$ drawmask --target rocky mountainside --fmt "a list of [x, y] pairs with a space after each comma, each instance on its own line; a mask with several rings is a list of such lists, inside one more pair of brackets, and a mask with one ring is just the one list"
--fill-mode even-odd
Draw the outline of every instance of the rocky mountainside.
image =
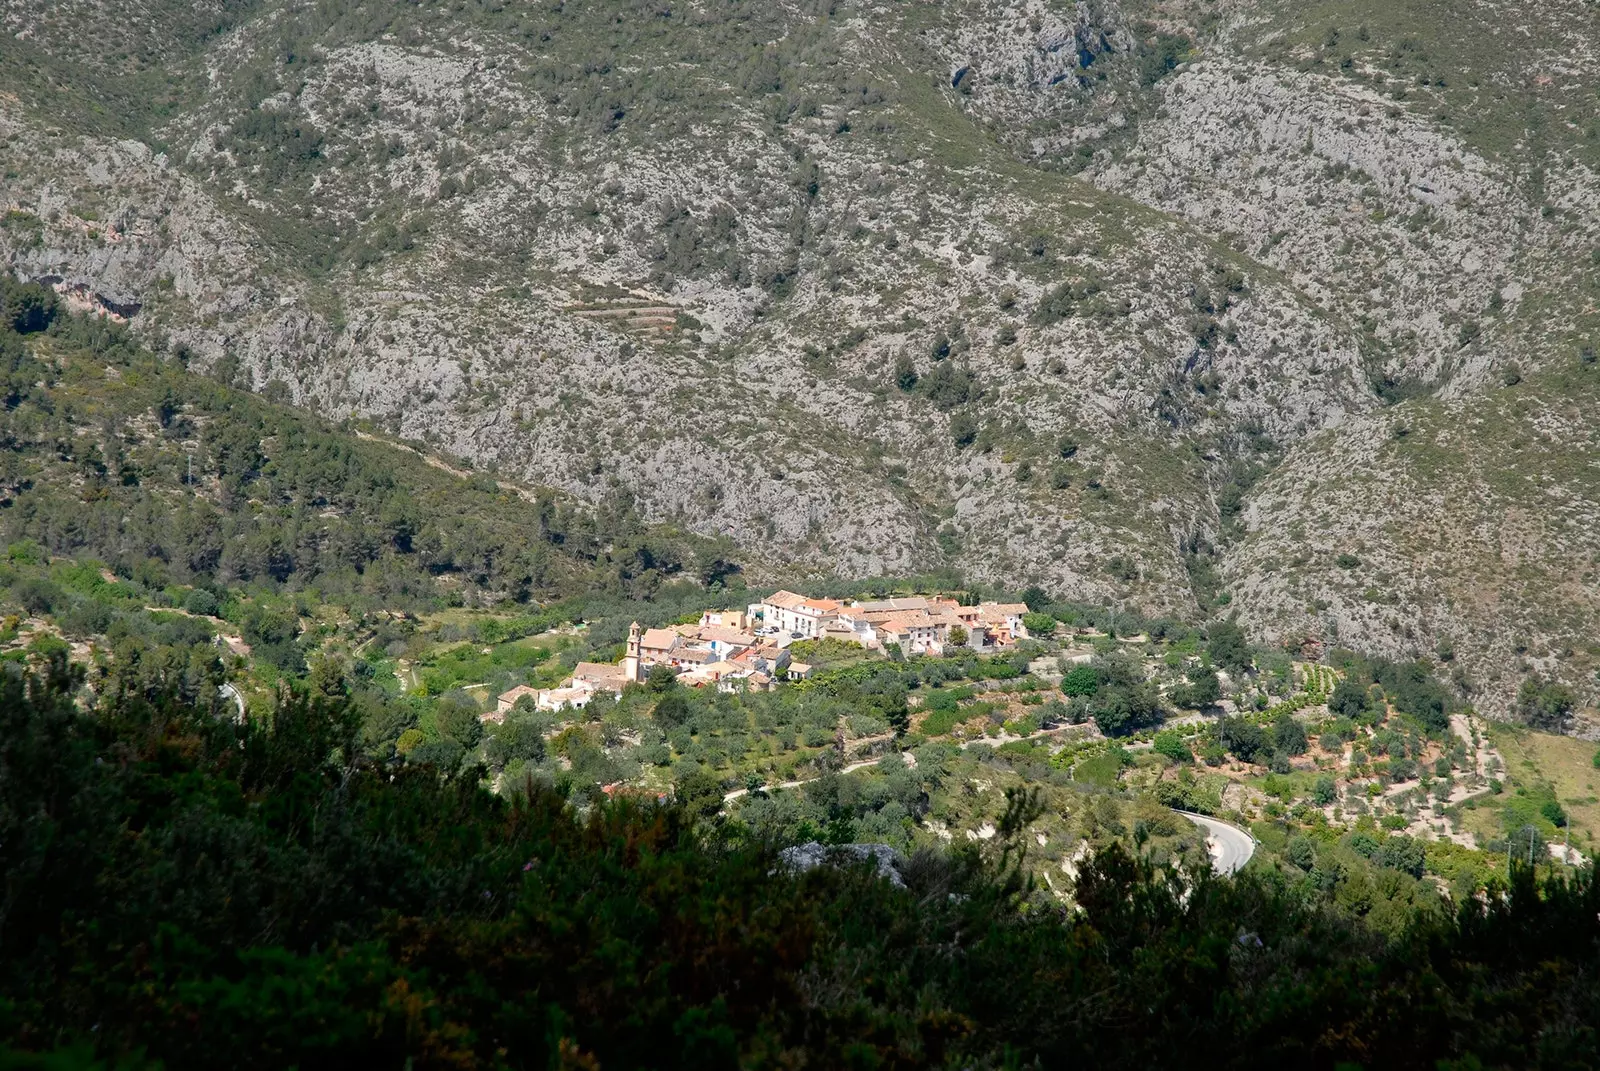
[[192, 4], [19, 0], [0, 15], [0, 253], [12, 270], [131, 323], [144, 338], [212, 374], [587, 499], [630, 497], [645, 515], [739, 541], [758, 570], [856, 575], [938, 569], [1191, 617], [1235, 610], [1263, 636], [1455, 657], [1460, 685], [1495, 710], [1531, 667], [1569, 680], [1592, 702], [1600, 656], [1600, 471], [1593, 418], [1600, 340], [1600, 6], [1590, 0], [1077, 0], [967, 0], [911, 5], [826, 0], [393, 5], [364, 0]]

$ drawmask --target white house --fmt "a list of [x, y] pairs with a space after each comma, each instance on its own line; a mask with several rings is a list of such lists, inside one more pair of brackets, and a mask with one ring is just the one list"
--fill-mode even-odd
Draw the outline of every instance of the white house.
[[773, 594], [761, 602], [750, 606], [751, 616], [759, 619], [763, 626], [777, 629], [780, 634], [789, 635], [798, 633], [801, 638], [818, 638], [827, 622], [837, 616], [842, 604], [834, 600], [808, 598], [785, 590]]
[[734, 627], [706, 625], [702, 624], [697, 631], [696, 638], [704, 645], [712, 649], [720, 659], [728, 659], [740, 651], [756, 645], [756, 638], [752, 635]]
[[581, 709], [587, 706], [599, 689], [586, 682], [575, 682], [567, 686], [540, 691], [536, 700], [536, 708], [542, 711], [555, 712], [566, 708]]
[[998, 644], [1007, 644], [1028, 636], [1022, 622], [1022, 616], [1030, 611], [1024, 603], [988, 603], [979, 603], [980, 618], [986, 627], [991, 638]]

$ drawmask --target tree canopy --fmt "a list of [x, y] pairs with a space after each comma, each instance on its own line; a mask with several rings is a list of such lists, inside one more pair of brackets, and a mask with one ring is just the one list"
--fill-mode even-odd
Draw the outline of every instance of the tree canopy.
[[[111, 1059], [138, 1056], [172, 1066], [735, 1067], [802, 1062], [818, 1066], [1157, 1066], [1188, 1050], [1224, 1066], [1325, 1066], [1387, 1052], [1398, 1065], [1573, 1067], [1593, 1056], [1600, 983], [1588, 968], [1600, 937], [1600, 890], [1591, 871], [1539, 883], [1519, 864], [1506, 891], [1384, 932], [1309, 902], [1269, 873], [1228, 880], [1164, 868], [1117, 844], [1081, 861], [1070, 913], [1021, 868], [1037, 804], [1010, 796], [993, 843], [922, 854], [900, 866], [904, 888], [879, 878], [871, 865], [789, 870], [770, 844], [710, 815], [719, 786], [690, 783], [680, 804], [618, 799], [581, 810], [537, 785], [500, 797], [482, 790], [476, 770], [437, 769], [368, 758], [348, 699], [286, 692], [269, 720], [241, 723], [168, 689], [107, 688], [89, 707], [78, 703], [79, 674], [58, 657], [37, 677], [0, 667], [0, 978], [0, 1053], [77, 1045]], [[1422, 846], [1402, 836], [1351, 844], [1402, 879], [1421, 870]], [[1329, 847], [1291, 855], [1319, 874]]]

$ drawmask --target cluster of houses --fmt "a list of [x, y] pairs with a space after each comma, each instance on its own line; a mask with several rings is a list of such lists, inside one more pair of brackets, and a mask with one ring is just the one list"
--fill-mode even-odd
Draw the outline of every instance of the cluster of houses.
[[1028, 608], [1023, 603], [981, 603], [966, 606], [945, 597], [915, 597], [849, 602], [808, 597], [784, 590], [739, 610], [706, 611], [698, 623], [648, 629], [632, 624], [624, 658], [617, 664], [579, 662], [569, 679], [556, 688], [539, 689], [521, 684], [498, 697], [497, 709], [483, 717], [498, 722], [522, 699], [529, 696], [537, 709], [549, 711], [585, 707], [598, 692], [618, 693], [659, 665], [672, 668], [679, 682], [692, 687], [770, 689], [778, 679], [797, 680], [810, 676], [814, 667], [790, 658], [789, 645], [802, 640], [835, 640], [875, 650], [897, 649], [904, 654], [940, 656], [960, 647], [987, 653], [1010, 646], [1027, 635], [1022, 619]]

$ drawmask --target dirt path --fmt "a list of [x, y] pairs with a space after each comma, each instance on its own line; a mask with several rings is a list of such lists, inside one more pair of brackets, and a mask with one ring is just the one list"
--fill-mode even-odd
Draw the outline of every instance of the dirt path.
[[[959, 742], [958, 746], [963, 749], [980, 744], [998, 747], [1009, 743], [1021, 741], [1042, 741], [1048, 739], [1056, 739], [1062, 734], [1077, 730], [1083, 731], [1084, 739], [1095, 739], [1099, 735], [1088, 722], [1081, 725], [1063, 725], [1048, 729], [1043, 729], [1027, 736], [1018, 736], [1003, 732], [999, 735], [992, 737], [986, 735]], [[1141, 745], [1129, 745], [1135, 747]]]
[[[782, 782], [775, 785], [762, 785], [760, 790], [769, 792], [777, 789], [792, 789], [820, 779], [824, 774], [816, 777]], [[856, 762], [845, 766], [837, 772], [842, 775], [851, 773], [877, 765], [884, 756], [880, 756], [875, 758]], [[724, 795], [724, 802], [728, 802], [748, 794], [749, 790], [741, 788], [729, 792]], [[901, 757], [907, 766], [915, 767], [915, 757], [909, 752], [901, 752]]]
[[[1448, 819], [1436, 816], [1432, 812], [1435, 802], [1448, 809], [1486, 791], [1490, 777], [1489, 766], [1491, 759], [1499, 762], [1499, 769], [1504, 770], [1504, 760], [1486, 740], [1481, 746], [1474, 743], [1473, 734], [1477, 726], [1472, 718], [1464, 714], [1456, 714], [1449, 717], [1450, 730], [1467, 748], [1470, 768], [1459, 772], [1448, 796], [1441, 800], [1435, 800], [1430, 792], [1425, 794], [1419, 781], [1409, 781], [1390, 786], [1371, 802], [1391, 802], [1412, 792], [1419, 795], [1419, 813], [1402, 831], [1414, 837], [1446, 839], [1466, 847], [1476, 847], [1476, 841], [1472, 834], [1451, 829]], [[1337, 801], [1322, 809], [1332, 822]], [[1351, 761], [1352, 749], [1348, 744], [1343, 755], [1346, 765]]]
[[[358, 430], [354, 433], [360, 439], [385, 445], [411, 453], [424, 461], [428, 465], [464, 480], [489, 474], [461, 469], [451, 465], [434, 455], [428, 454], [404, 443], [385, 437]], [[492, 477], [497, 488], [517, 495], [530, 503], [537, 503], [538, 499], [536, 493], [520, 485], [497, 478]]]

